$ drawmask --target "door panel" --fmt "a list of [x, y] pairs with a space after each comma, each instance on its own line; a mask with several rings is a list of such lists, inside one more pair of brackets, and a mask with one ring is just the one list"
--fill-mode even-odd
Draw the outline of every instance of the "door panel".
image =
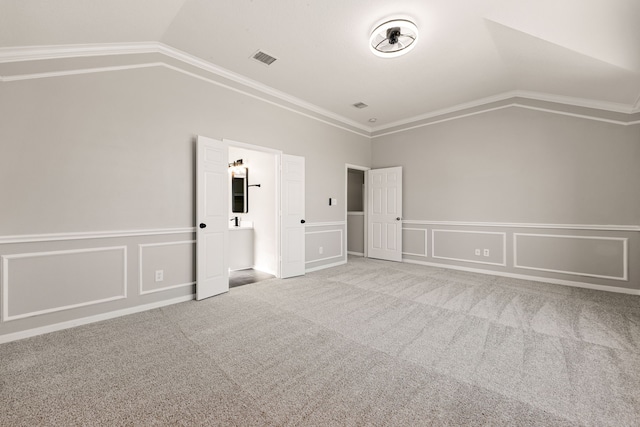
[[228, 144], [223, 142], [204, 137], [198, 135], [197, 146], [197, 166], [196, 191], [197, 195], [196, 220], [196, 234], [197, 240], [196, 253], [196, 299], [199, 300], [228, 291], [228, 210]]
[[304, 224], [305, 210], [305, 158], [296, 156], [282, 155], [282, 203], [281, 225], [282, 235], [282, 250], [281, 273], [282, 278], [305, 275], [305, 228]]
[[369, 212], [368, 219], [368, 257], [394, 261], [402, 261], [402, 167], [393, 168], [376, 169], [367, 171], [369, 189], [368, 208]]

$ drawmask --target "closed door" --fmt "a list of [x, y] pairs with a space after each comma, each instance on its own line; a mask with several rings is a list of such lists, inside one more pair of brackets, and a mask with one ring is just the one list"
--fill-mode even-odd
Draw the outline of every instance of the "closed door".
[[394, 261], [402, 261], [402, 167], [391, 167], [393, 168], [374, 169], [367, 171], [368, 204], [368, 249], [368, 257]]

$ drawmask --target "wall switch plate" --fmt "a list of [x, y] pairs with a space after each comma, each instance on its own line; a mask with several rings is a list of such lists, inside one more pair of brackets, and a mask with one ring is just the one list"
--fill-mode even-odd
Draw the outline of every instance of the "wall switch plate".
[[321, 245], [319, 248], [319, 254], [323, 254], [323, 248]]
[[475, 254], [476, 256], [480, 256], [481, 254], [481, 253], [480, 249], [475, 249]]
[[489, 249], [484, 249], [484, 251], [483, 255], [486, 257], [487, 257], [491, 254], [490, 253]]
[[163, 281], [164, 277], [164, 273], [163, 270], [156, 270], [155, 273], [155, 280], [156, 282], [160, 282]]

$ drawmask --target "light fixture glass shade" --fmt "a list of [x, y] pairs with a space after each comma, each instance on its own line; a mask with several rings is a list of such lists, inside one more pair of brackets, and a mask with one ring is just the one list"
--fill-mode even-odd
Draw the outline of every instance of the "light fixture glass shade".
[[381, 57], [390, 58], [399, 56], [407, 53], [414, 48], [418, 40], [418, 31], [417, 27], [413, 22], [403, 19], [398, 19], [385, 22], [374, 29], [369, 40], [369, 47], [374, 54]]

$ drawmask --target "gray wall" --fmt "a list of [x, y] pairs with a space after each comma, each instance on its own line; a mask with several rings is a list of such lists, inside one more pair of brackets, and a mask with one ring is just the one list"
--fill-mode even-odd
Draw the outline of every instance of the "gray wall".
[[[515, 107], [511, 107], [373, 138], [372, 167], [404, 166], [404, 198], [405, 260], [592, 283], [600, 285], [640, 289], [640, 263], [634, 254], [640, 251], [637, 228], [640, 223], [640, 198], [638, 192], [640, 175], [640, 125], [628, 126]], [[584, 248], [576, 261], [576, 243]], [[629, 262], [628, 275], [623, 270], [625, 259]], [[550, 252], [551, 248], [561, 246], [566, 250]], [[619, 230], [609, 225], [629, 226]], [[481, 249], [481, 256], [475, 255], [476, 249]], [[489, 256], [484, 256], [484, 249], [489, 249]]]
[[[5, 295], [10, 295], [4, 321], [0, 321], [0, 336], [52, 324], [189, 297], [193, 291], [194, 188], [195, 138], [198, 134], [220, 139], [225, 138], [271, 148], [306, 157], [306, 210], [308, 223], [331, 223], [338, 229], [344, 230], [344, 212], [327, 205], [327, 198], [344, 193], [345, 163], [370, 164], [370, 141], [366, 137], [332, 126], [216, 84], [162, 67], [145, 68], [0, 82], [0, 140], [3, 148], [0, 158], [0, 255], [4, 257]], [[333, 238], [323, 243], [330, 251], [343, 244], [338, 233], [325, 233]], [[153, 272], [164, 268], [165, 281], [155, 283]], [[337, 258], [321, 261], [311, 257], [313, 267], [334, 263]], [[86, 267], [80, 278], [72, 279], [75, 265]], [[117, 233], [117, 238], [101, 237], [101, 233]], [[306, 244], [310, 254], [317, 254], [319, 250]]]

